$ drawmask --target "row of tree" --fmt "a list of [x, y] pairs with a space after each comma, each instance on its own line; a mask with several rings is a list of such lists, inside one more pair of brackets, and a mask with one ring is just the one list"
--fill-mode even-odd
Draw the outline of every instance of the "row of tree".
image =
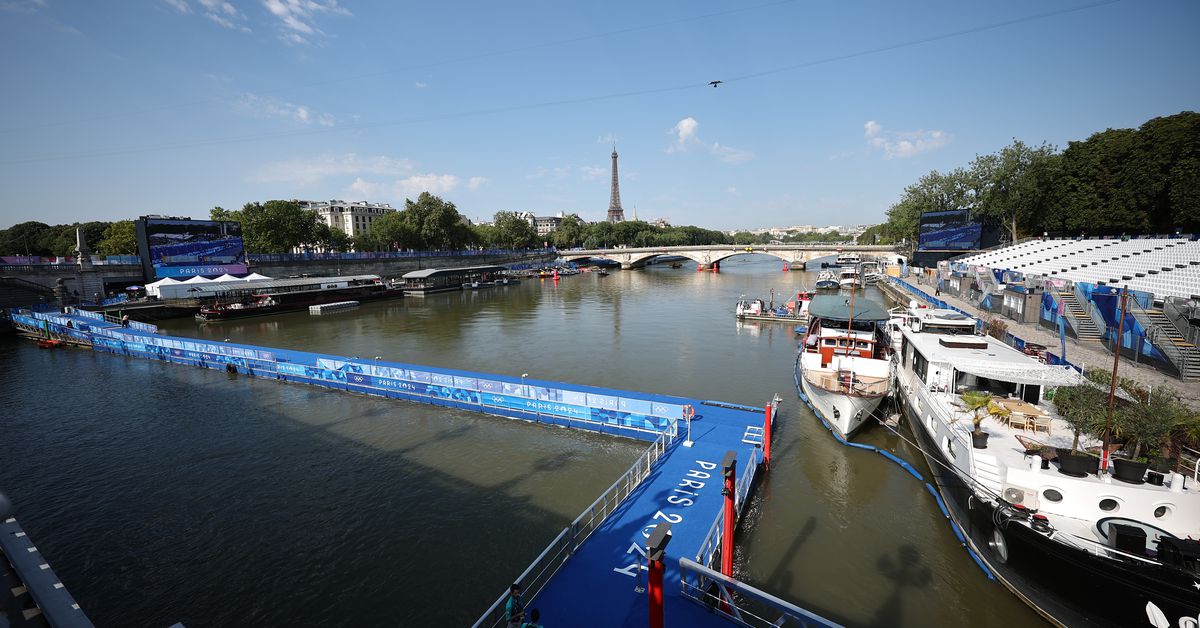
[[138, 253], [133, 221], [126, 220], [114, 222], [97, 221], [82, 223], [51, 225], [35, 221], [22, 222], [0, 231], [0, 255], [40, 256], [49, 257], [74, 255], [76, 248], [76, 229], [82, 229], [86, 242], [94, 253], [102, 255], [125, 255]]
[[1070, 141], [1065, 151], [1048, 144], [1033, 146], [1019, 140], [993, 154], [979, 155], [967, 165], [945, 173], [933, 171], [906, 187], [900, 200], [888, 209], [886, 223], [860, 236], [860, 242], [915, 242], [922, 212], [966, 209], [974, 219], [1002, 226], [1007, 240], [1048, 232], [1057, 235], [1109, 235], [1145, 233], [1200, 232], [1200, 113], [1186, 112], [1151, 120], [1136, 129], [1108, 129], [1081, 141]]
[[[578, 247], [605, 248], [620, 246], [645, 247], [742, 243], [747, 244], [766, 243], [771, 237], [740, 234], [732, 237], [722, 232], [692, 226], [664, 227], [641, 221], [585, 223], [575, 216], [567, 216], [553, 233], [540, 237], [530, 223], [513, 212], [498, 212], [492, 225], [471, 225], [452, 203], [425, 192], [415, 200], [406, 200], [402, 210], [376, 217], [365, 232], [355, 238], [326, 224], [315, 211], [303, 208], [297, 201], [282, 200], [248, 203], [237, 211], [216, 207], [211, 210], [210, 219], [241, 222], [246, 251], [258, 253], [284, 253], [299, 249], [317, 249], [329, 251], [456, 250], [471, 247], [518, 249], [540, 247], [548, 243], [563, 249]], [[59, 256], [71, 255], [75, 247], [75, 228], [80, 226], [93, 250], [101, 255], [137, 254], [137, 247], [133, 221], [119, 221], [50, 226], [39, 222], [22, 223], [0, 231], [0, 254]], [[836, 233], [803, 235], [808, 239], [837, 238]]]

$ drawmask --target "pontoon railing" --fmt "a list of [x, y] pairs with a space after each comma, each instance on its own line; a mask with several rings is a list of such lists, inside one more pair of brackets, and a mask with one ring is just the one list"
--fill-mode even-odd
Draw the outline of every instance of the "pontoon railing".
[[689, 559], [680, 557], [681, 587], [682, 594], [738, 625], [751, 627], [774, 628], [780, 626], [812, 626], [830, 628], [840, 628], [840, 624], [836, 623]]
[[[672, 421], [670, 425], [660, 433], [657, 439], [643, 452], [629, 469], [575, 519], [569, 527], [562, 530], [516, 580], [523, 588], [527, 602], [534, 600], [561, 566], [573, 555], [594, 530], [598, 528], [649, 475], [654, 465], [663, 455], [678, 435], [677, 422]], [[505, 591], [474, 624], [475, 628], [500, 626], [504, 624], [504, 606], [509, 594]]]

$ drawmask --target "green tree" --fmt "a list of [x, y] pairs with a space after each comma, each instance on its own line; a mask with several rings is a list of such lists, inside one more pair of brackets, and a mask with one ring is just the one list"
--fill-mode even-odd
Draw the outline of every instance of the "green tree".
[[551, 236], [554, 246], [560, 249], [567, 249], [581, 245], [584, 238], [584, 228], [580, 219], [573, 215], [566, 215], [557, 228], [552, 232]]
[[283, 253], [292, 251], [293, 249], [320, 245], [320, 227], [323, 223], [315, 211], [302, 209], [297, 201], [279, 200], [272, 200], [265, 203], [247, 203], [238, 214], [238, 219], [242, 225], [244, 242], [248, 251], [259, 253]]
[[51, 255], [50, 251], [42, 246], [43, 238], [53, 229], [50, 225], [35, 221], [29, 221], [14, 225], [0, 232], [0, 254], [9, 255]]
[[495, 240], [494, 244], [503, 248], [517, 249], [533, 247], [537, 238], [536, 232], [529, 221], [512, 212], [502, 211], [496, 213], [494, 218]]
[[370, 248], [380, 250], [400, 250], [422, 246], [410, 221], [402, 212], [392, 212], [383, 215], [372, 222], [364, 240], [368, 246], [362, 248]]
[[138, 253], [135, 225], [132, 220], [124, 220], [111, 223], [105, 229], [102, 237], [95, 245], [98, 252], [104, 255], [130, 255]]

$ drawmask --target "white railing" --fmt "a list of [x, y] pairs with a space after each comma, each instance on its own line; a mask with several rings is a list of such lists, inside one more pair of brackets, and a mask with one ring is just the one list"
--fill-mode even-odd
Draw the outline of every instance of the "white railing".
[[[718, 512], [713, 522], [705, 536], [695, 557], [695, 561], [707, 567], [712, 567], [712, 561], [720, 549], [722, 537], [724, 512], [723, 507]], [[754, 476], [760, 457], [760, 450], [756, 448], [752, 452], [749, 462], [735, 485], [734, 508], [735, 512], [739, 517], [746, 498], [749, 493]]]
[[1191, 473], [1194, 482], [1200, 482], [1200, 452], [1185, 446], [1183, 446], [1184, 453], [1181, 454], [1178, 468], [1184, 474]]
[[774, 628], [780, 626], [814, 626], [826, 628], [841, 628], [838, 624], [756, 588], [720, 573], [686, 557], [680, 558], [681, 586], [682, 594], [736, 624], [751, 627]]
[[[563, 529], [515, 581], [523, 587], [526, 600], [532, 601], [544, 588], [554, 574], [623, 501], [648, 477], [653, 466], [663, 455], [678, 435], [677, 421], [672, 421], [626, 472], [577, 517], [568, 528]], [[504, 622], [504, 606], [509, 594], [505, 591], [474, 624], [475, 628], [502, 626]]]

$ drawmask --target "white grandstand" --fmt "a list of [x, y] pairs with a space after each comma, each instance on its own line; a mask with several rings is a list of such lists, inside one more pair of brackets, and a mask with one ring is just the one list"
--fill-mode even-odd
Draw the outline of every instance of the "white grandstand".
[[1152, 293], [1159, 299], [1170, 297], [1192, 298], [1200, 293], [1200, 242], [1177, 237], [1169, 238], [1042, 240], [1030, 241], [954, 260], [959, 263], [1018, 272], [1028, 276], [1032, 275], [1120, 287]]

